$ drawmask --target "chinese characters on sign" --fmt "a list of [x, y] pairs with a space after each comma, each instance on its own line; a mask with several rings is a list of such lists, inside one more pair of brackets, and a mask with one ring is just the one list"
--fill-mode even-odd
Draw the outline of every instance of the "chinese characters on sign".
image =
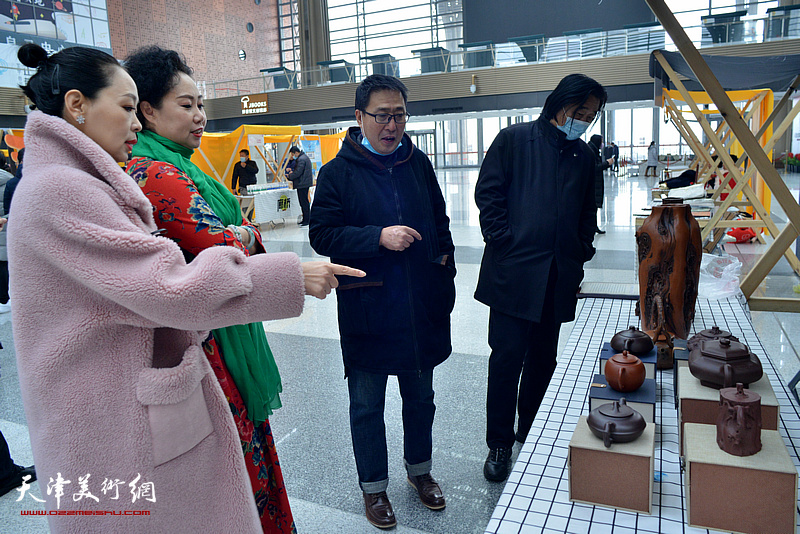
[[[145, 500], [155, 504], [156, 500], [154, 482], [141, 481], [141, 474], [137, 473], [136, 477], [126, 485], [130, 487], [131, 503], [135, 503], [139, 500]], [[54, 478], [50, 477], [46, 487], [46, 495], [55, 497], [58, 510], [61, 506], [61, 499], [70, 488], [67, 488], [73, 481], [65, 479], [59, 471]], [[89, 480], [91, 476], [88, 472], [85, 476], [78, 476], [78, 487], [76, 492], [72, 493], [72, 501], [77, 502], [88, 498], [99, 504], [100, 498], [91, 492]], [[125, 481], [114, 478], [105, 478], [99, 488], [103, 496], [110, 500], [120, 500], [120, 486], [125, 484]], [[22, 500], [30, 488], [30, 475], [25, 475], [22, 479], [22, 486], [16, 490], [20, 493], [17, 502]], [[39, 502], [45, 502], [29, 492], [31, 498]]]
[[241, 114], [268, 113], [268, 96], [265, 92], [260, 94], [253, 94], [244, 96], [240, 98], [241, 106]]

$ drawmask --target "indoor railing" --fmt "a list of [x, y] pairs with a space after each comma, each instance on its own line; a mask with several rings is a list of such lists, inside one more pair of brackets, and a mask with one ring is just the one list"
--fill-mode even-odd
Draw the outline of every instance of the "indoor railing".
[[[388, 74], [399, 77], [408, 77], [433, 73], [504, 67], [509, 66], [646, 53], [656, 49], [677, 50], [659, 22], [627, 25], [623, 29], [606, 31], [598, 28], [567, 32], [560, 36], [546, 38], [543, 34], [511, 38], [507, 43], [482, 42], [461, 44], [457, 52], [438, 47], [413, 50], [414, 57], [398, 58], [385, 54], [362, 57], [357, 64], [340, 59], [322, 62], [312, 68], [294, 71], [281, 67], [263, 69], [260, 76], [234, 80], [198, 83], [206, 98], [216, 98], [338, 83], [357, 83], [372, 73]], [[747, 11], [741, 11], [701, 17], [701, 25], [684, 28], [697, 48], [739, 43], [758, 43], [781, 39], [800, 38], [800, 6], [787, 6], [769, 9], [766, 16], [747, 15]]]

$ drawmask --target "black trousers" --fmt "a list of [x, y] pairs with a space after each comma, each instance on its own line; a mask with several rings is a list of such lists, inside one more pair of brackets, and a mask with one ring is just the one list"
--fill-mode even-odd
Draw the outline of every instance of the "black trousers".
[[301, 224], [308, 224], [310, 219], [310, 206], [308, 196], [309, 188], [307, 187], [305, 188], [299, 188], [295, 191], [297, 191], [298, 199], [302, 212], [302, 220]]
[[516, 317], [491, 309], [489, 323], [489, 344], [492, 350], [489, 361], [487, 397], [487, 424], [486, 441], [489, 448], [511, 447], [515, 440], [514, 422], [517, 411], [519, 415], [518, 430], [523, 437], [528, 433], [556, 367], [558, 340], [561, 323], [554, 320], [554, 276], [555, 266], [552, 266], [541, 319], [538, 323]]
[[14, 473], [14, 464], [12, 460], [7, 442], [0, 431], [0, 480], [1, 480], [10, 476]]

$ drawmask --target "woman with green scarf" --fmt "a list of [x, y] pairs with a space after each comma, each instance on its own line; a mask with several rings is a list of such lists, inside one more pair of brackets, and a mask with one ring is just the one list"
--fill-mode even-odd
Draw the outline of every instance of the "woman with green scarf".
[[[202, 99], [188, 67], [177, 52], [150, 47], [135, 52], [124, 64], [136, 84], [141, 98], [137, 112], [143, 126], [126, 170], [138, 183], [155, 208], [156, 223], [166, 236], [176, 241], [189, 261], [202, 250], [214, 246], [234, 246], [247, 254], [264, 253], [259, 231], [243, 220], [238, 201], [223, 184], [208, 176], [190, 161], [193, 150], [199, 147], [206, 120]], [[264, 531], [281, 533], [296, 532], [268, 419], [273, 410], [280, 407], [281, 380], [261, 322], [213, 330], [204, 346], [208, 359], [228, 399], [240, 436], [256, 504]]]

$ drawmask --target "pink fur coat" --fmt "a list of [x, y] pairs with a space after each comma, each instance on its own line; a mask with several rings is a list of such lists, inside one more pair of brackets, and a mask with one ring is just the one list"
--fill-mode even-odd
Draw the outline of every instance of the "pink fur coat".
[[[237, 433], [227, 402], [199, 345], [211, 328], [300, 315], [304, 301], [303, 273], [295, 254], [262, 254], [249, 257], [232, 247], [216, 247], [203, 251], [188, 266], [176, 243], [157, 235], [150, 203], [137, 185], [101, 147], [64, 120], [36, 111], [29, 116], [25, 131], [26, 151], [24, 177], [16, 191], [8, 239], [14, 334], [20, 383], [39, 482], [48, 511], [146, 511], [150, 515], [49, 515], [51, 532], [215, 532], [248, 533], [261, 531]], [[65, 481], [59, 501], [59, 477]]]

